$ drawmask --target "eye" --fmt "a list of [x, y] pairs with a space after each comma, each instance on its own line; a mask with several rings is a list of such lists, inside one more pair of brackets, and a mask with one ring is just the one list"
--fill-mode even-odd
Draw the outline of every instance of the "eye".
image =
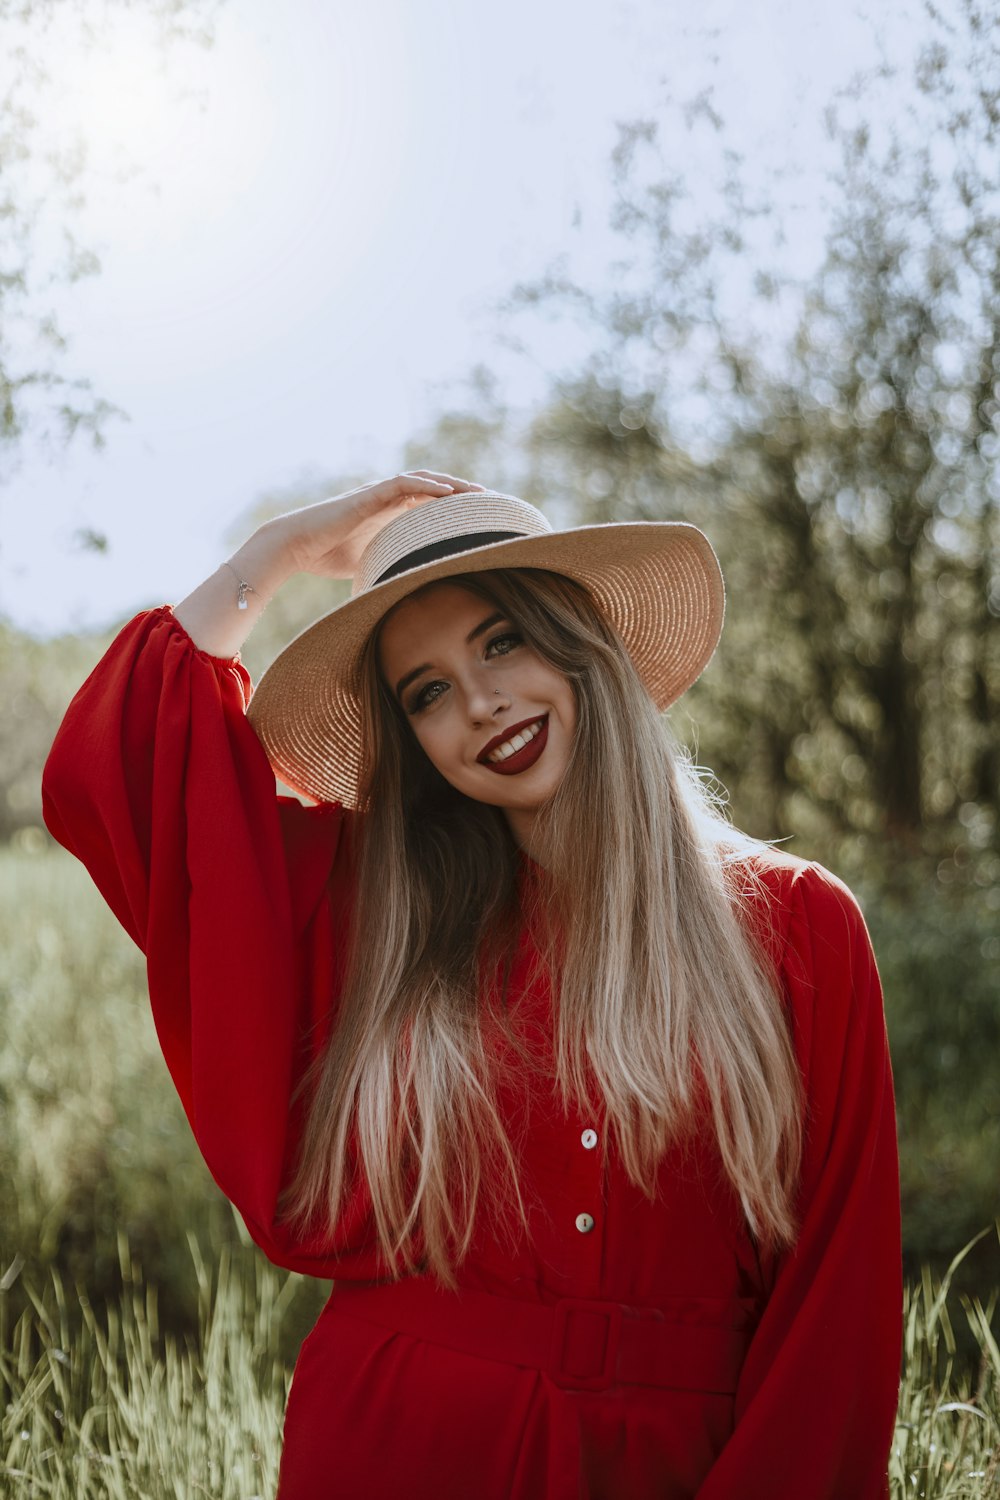
[[436, 700], [446, 688], [447, 684], [439, 680], [435, 680], [426, 684], [415, 693], [408, 703], [408, 712], [412, 715], [417, 714]]
[[486, 656], [494, 656], [508, 654], [523, 643], [523, 637], [519, 632], [507, 631], [490, 638], [486, 648]]

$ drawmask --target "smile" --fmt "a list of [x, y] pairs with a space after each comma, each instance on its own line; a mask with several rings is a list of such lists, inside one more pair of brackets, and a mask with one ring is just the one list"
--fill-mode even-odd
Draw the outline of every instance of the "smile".
[[535, 763], [544, 750], [547, 740], [548, 714], [539, 718], [514, 727], [513, 731], [507, 731], [507, 738], [491, 742], [477, 758], [487, 769], [505, 775], [517, 774]]
[[487, 760], [494, 763], [509, 758], [537, 736], [542, 730], [544, 721], [540, 719], [531, 723], [524, 729], [516, 733], [487, 755]]

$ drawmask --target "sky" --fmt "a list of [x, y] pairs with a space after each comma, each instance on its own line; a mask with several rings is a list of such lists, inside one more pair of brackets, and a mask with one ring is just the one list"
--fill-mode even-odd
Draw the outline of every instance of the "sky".
[[[886, 31], [859, 6], [818, 7], [812, 0], [701, 0], [628, 0], [585, 9], [574, 0], [364, 0], [229, 0], [216, 15], [214, 45], [206, 50], [179, 43], [161, 63], [148, 26], [109, 27], [93, 52], [52, 37], [45, 51], [56, 86], [45, 116], [53, 140], [81, 130], [87, 141], [86, 201], [73, 222], [77, 238], [100, 254], [101, 272], [51, 294], [69, 345], [64, 365], [129, 415], [109, 423], [102, 452], [79, 436], [63, 451], [29, 435], [0, 492], [0, 613], [37, 634], [105, 626], [145, 606], [180, 600], [232, 550], [231, 530], [262, 495], [349, 473], [374, 478], [399, 468], [403, 446], [450, 406], [466, 404], [465, 381], [476, 364], [493, 371], [507, 400], [528, 411], [578, 352], [568, 329], [538, 320], [521, 355], [503, 346], [499, 299], [570, 250], [581, 272], [600, 278], [617, 249], [607, 223], [616, 122], [659, 115], [666, 87], [686, 93], [710, 82], [734, 142], [761, 166], [796, 166], [802, 265], [817, 253], [824, 150], [819, 121], [822, 102], [856, 70], [877, 62]], [[106, 552], [80, 550], [82, 527], [107, 536]]]

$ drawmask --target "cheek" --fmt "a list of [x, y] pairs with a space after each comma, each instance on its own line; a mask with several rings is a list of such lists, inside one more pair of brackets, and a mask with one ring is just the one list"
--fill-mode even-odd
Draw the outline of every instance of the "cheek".
[[435, 768], [447, 777], [447, 748], [448, 738], [439, 724], [421, 725], [420, 730], [414, 729], [413, 731], [418, 747]]
[[576, 699], [571, 684], [561, 679], [558, 692], [554, 695], [553, 700], [559, 708], [560, 715], [567, 730], [571, 734], [575, 731], [578, 717]]

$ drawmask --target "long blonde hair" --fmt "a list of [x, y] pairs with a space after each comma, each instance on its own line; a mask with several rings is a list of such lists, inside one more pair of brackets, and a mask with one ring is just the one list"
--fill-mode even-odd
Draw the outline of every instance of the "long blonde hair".
[[[545, 851], [544, 910], [536, 913], [543, 960], [555, 988], [554, 1076], [565, 1108], [600, 1091], [616, 1147], [630, 1179], [652, 1197], [659, 1160], [708, 1111], [722, 1164], [757, 1240], [777, 1248], [794, 1240], [793, 1197], [801, 1153], [802, 1089], [775, 972], [741, 916], [757, 844], [734, 831], [654, 708], [621, 642], [580, 585], [560, 575], [528, 569], [462, 575], [448, 579], [496, 605], [541, 656], [571, 681], [578, 706], [573, 751], [561, 784], [534, 824]], [[361, 665], [365, 743], [356, 899], [346, 981], [327, 1049], [305, 1081], [309, 1103], [300, 1159], [281, 1203], [297, 1225], [336, 1222], [356, 1165], [369, 1187], [380, 1249], [394, 1272], [429, 1269], [448, 1285], [468, 1248], [484, 1190], [514, 1200], [526, 1231], [516, 1144], [504, 1133], [488, 1058], [483, 975], [509, 955], [525, 913], [518, 910], [518, 852], [501, 812], [455, 791], [427, 760], [379, 671], [375, 636]]]

